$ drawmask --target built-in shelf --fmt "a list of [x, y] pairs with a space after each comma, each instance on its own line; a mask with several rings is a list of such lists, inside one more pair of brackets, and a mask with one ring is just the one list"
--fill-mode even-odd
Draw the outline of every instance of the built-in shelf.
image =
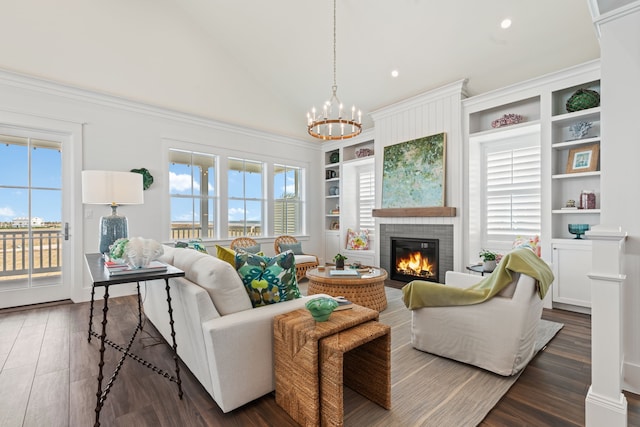
[[562, 174], [558, 174], [552, 175], [552, 179], [572, 179], [583, 178], [591, 176], [600, 176], [602, 172], [598, 171], [594, 171], [592, 172], [582, 172], [578, 173]]
[[600, 110], [601, 112], [601, 107], [594, 107], [594, 108], [577, 111], [563, 114], [557, 115], [551, 117], [551, 122], [555, 124], [565, 122], [572, 122], [578, 119], [591, 120], [599, 120]]
[[471, 138], [476, 138], [503, 132], [508, 131], [516, 131], [520, 128], [527, 128], [533, 125], [539, 125], [541, 120], [533, 120], [531, 121], [521, 122], [521, 123], [499, 127], [472, 133], [468, 136]]
[[552, 148], [558, 150], [564, 149], [568, 149], [579, 146], [589, 144], [596, 143], [600, 142], [600, 137], [592, 137], [588, 138], [580, 139], [576, 140], [566, 141], [552, 144]]
[[554, 214], [598, 214], [601, 212], [600, 209], [555, 209], [551, 211]]
[[373, 209], [372, 214], [373, 217], [456, 217], [456, 207], [423, 207], [421, 208], [393, 208]]

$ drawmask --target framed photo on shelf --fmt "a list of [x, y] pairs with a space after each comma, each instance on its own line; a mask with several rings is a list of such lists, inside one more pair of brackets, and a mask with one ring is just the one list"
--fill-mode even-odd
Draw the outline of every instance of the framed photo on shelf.
[[587, 146], [574, 148], [569, 151], [565, 174], [574, 173], [596, 171], [598, 167], [599, 149], [599, 143]]

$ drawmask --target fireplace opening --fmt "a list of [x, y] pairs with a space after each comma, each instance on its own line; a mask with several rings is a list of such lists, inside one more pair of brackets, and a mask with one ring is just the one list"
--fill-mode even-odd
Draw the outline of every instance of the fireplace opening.
[[391, 237], [391, 279], [401, 281], [408, 282], [417, 279], [438, 282], [439, 280], [438, 272], [439, 256], [439, 239], [401, 238]]

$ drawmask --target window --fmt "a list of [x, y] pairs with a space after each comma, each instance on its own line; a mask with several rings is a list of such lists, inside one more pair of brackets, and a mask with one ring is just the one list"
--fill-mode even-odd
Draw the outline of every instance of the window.
[[357, 168], [357, 185], [358, 191], [357, 195], [358, 203], [358, 225], [360, 229], [367, 229], [371, 232], [373, 232], [375, 228], [375, 222], [372, 213], [375, 201], [375, 177], [373, 163]]
[[274, 235], [296, 235], [301, 234], [303, 229], [302, 222], [303, 208], [302, 185], [301, 177], [302, 177], [301, 169], [296, 167], [274, 164], [274, 212], [273, 229]]
[[175, 240], [201, 238], [215, 238], [215, 226], [216, 212], [218, 208], [218, 198], [216, 194], [215, 174], [216, 164], [216, 156], [208, 154], [174, 149], [169, 149], [169, 156], [170, 163], [169, 170], [171, 209], [171, 238]]
[[228, 237], [245, 236], [262, 236], [265, 230], [263, 221], [266, 202], [265, 197], [263, 173], [264, 169], [263, 163], [235, 158], [228, 158]]
[[482, 244], [487, 247], [495, 247], [497, 242], [512, 242], [515, 237], [540, 234], [541, 226], [541, 151], [539, 141], [539, 134], [530, 134], [497, 143], [490, 143], [484, 144], [483, 151], [484, 183], [484, 225]]

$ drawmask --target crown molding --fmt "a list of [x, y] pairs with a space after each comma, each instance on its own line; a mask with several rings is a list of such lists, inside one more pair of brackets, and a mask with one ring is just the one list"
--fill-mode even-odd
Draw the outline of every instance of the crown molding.
[[254, 129], [243, 126], [232, 124], [201, 116], [170, 109], [99, 92], [80, 88], [67, 84], [57, 82], [13, 71], [0, 69], [0, 84], [15, 88], [23, 89], [40, 93], [117, 109], [129, 111], [167, 120], [171, 120], [187, 124], [205, 127], [216, 130], [244, 135], [250, 137], [298, 146], [303, 145], [309, 148], [320, 150], [318, 145], [305, 140]]
[[633, 1], [603, 14], [600, 13], [599, 0], [588, 0], [588, 3], [592, 18], [596, 31], [599, 40], [601, 37], [601, 25], [618, 19], [630, 14], [640, 11], [640, 0]]
[[587, 79], [591, 78], [596, 79], [600, 78], [600, 59], [596, 59], [554, 72], [478, 95], [462, 100], [463, 108], [469, 112], [474, 112], [480, 110], [530, 97], [539, 96], [542, 87], [563, 87], [565, 79], [576, 79], [581, 76]]

